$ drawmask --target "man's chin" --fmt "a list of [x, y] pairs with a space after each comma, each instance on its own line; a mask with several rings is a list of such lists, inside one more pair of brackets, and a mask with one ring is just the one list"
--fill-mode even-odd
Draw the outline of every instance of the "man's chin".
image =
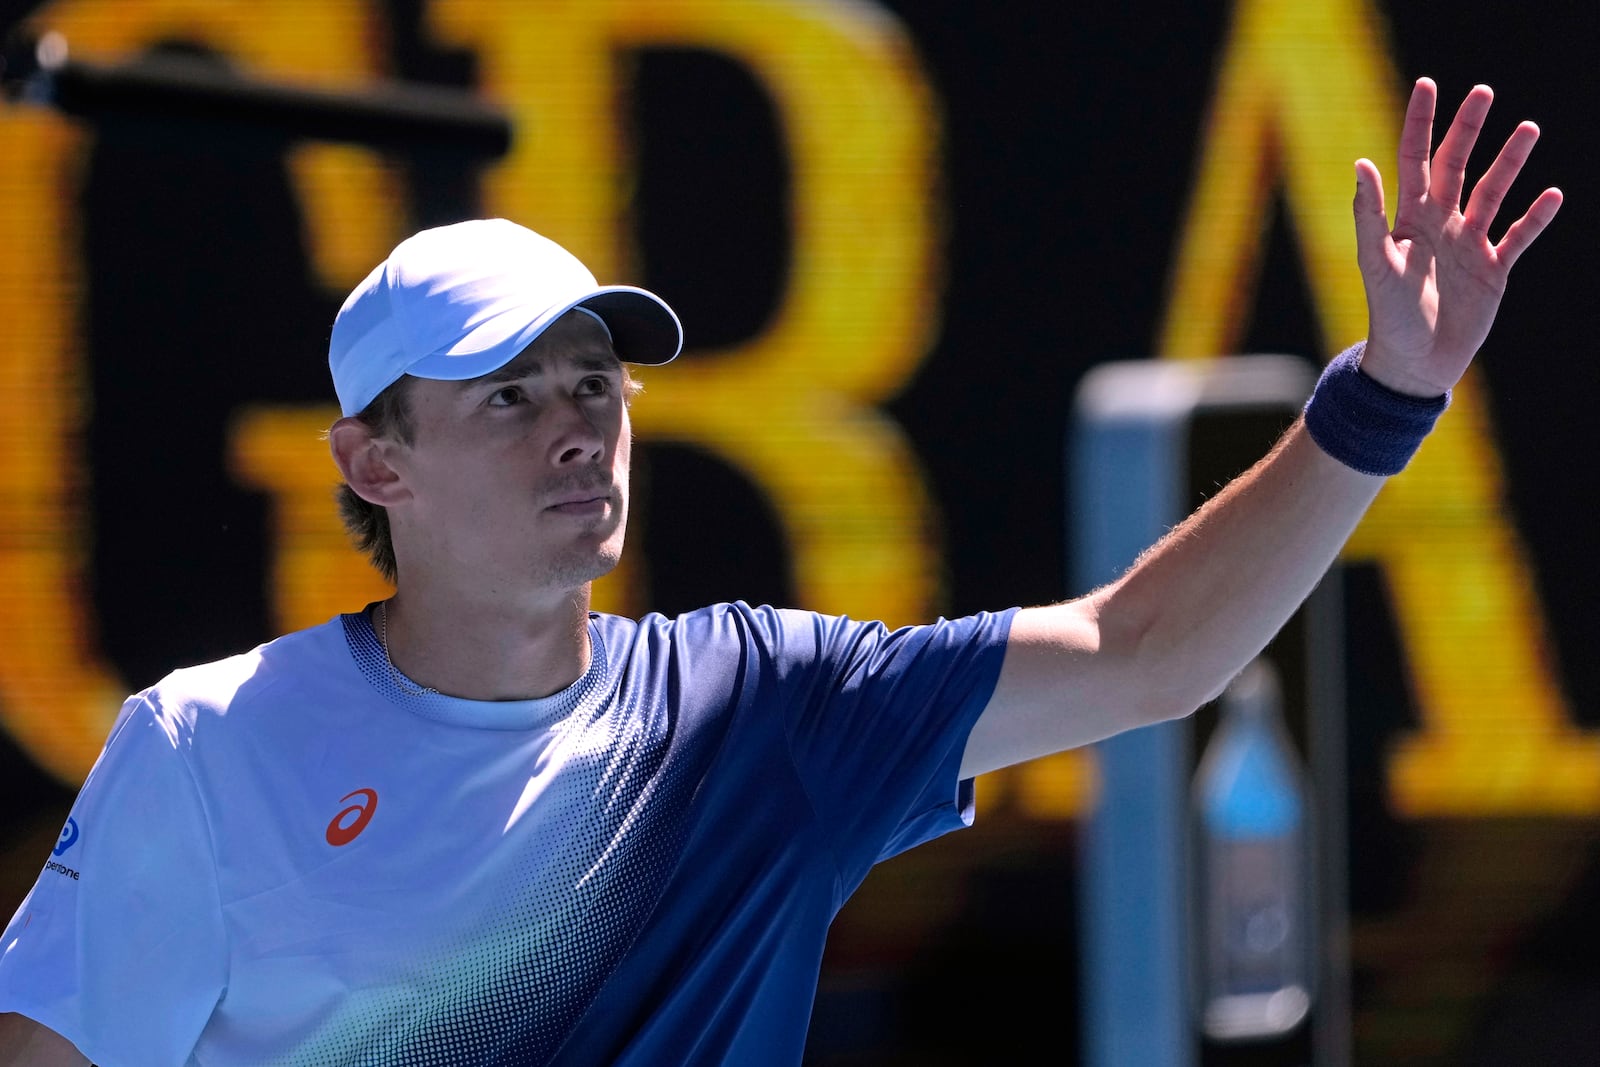
[[549, 568], [558, 582], [575, 586], [586, 584], [602, 578], [616, 569], [621, 560], [622, 548], [621, 538], [617, 537], [585, 551], [573, 551]]
[[620, 564], [621, 558], [620, 545], [613, 551], [603, 551], [595, 557], [595, 572], [590, 580], [596, 580], [610, 574]]

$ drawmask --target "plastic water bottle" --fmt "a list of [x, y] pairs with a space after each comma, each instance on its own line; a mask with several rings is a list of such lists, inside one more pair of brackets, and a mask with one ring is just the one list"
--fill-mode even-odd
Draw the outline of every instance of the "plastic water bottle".
[[1305, 774], [1284, 725], [1280, 684], [1270, 663], [1257, 659], [1226, 689], [1221, 702], [1221, 717], [1202, 758], [1194, 783], [1197, 822], [1196, 885], [1199, 895], [1199, 1009], [1203, 1033], [1217, 1041], [1263, 1040], [1289, 1033], [1309, 1015], [1312, 993], [1312, 911], [1310, 897], [1310, 841]]

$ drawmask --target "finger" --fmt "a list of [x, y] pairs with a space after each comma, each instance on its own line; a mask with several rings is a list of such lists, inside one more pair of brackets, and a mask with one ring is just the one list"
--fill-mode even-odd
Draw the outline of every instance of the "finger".
[[1385, 208], [1383, 187], [1380, 173], [1371, 161], [1364, 158], [1355, 161], [1357, 188], [1353, 204], [1358, 260], [1364, 266], [1375, 266], [1382, 262], [1390, 232]]
[[1560, 189], [1550, 188], [1543, 191], [1523, 216], [1510, 226], [1495, 249], [1497, 257], [1505, 269], [1509, 270], [1519, 257], [1545, 229], [1554, 218], [1564, 199]]
[[1526, 162], [1539, 136], [1539, 128], [1533, 122], [1522, 122], [1513, 132], [1490, 167], [1479, 180], [1471, 193], [1464, 217], [1465, 227], [1482, 233], [1487, 232], [1512, 184]]
[[1429, 164], [1437, 91], [1435, 84], [1431, 79], [1423, 77], [1415, 83], [1407, 108], [1399, 144], [1397, 179], [1397, 197], [1400, 205], [1418, 201], [1427, 193], [1429, 185]]
[[1493, 99], [1493, 92], [1487, 85], [1475, 85], [1464, 100], [1434, 156], [1428, 196], [1434, 201], [1453, 209], [1459, 204], [1468, 161]]

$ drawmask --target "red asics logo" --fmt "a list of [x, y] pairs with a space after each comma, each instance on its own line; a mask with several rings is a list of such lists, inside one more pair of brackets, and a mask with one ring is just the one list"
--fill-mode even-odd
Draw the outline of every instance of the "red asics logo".
[[374, 790], [365, 788], [354, 791], [341, 799], [341, 803], [359, 797], [363, 799], [342, 809], [328, 825], [325, 836], [330, 845], [337, 847], [350, 843], [363, 831], [372, 818], [377, 808], [378, 796]]

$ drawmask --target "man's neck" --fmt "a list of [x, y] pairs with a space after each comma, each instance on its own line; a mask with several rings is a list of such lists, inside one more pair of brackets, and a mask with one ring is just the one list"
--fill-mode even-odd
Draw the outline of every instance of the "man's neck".
[[476, 700], [515, 700], [548, 696], [567, 688], [587, 671], [591, 651], [587, 625], [590, 587], [586, 584], [567, 595], [531, 603], [472, 602], [408, 587], [378, 607], [373, 620], [392, 666], [416, 684], [453, 696]]

